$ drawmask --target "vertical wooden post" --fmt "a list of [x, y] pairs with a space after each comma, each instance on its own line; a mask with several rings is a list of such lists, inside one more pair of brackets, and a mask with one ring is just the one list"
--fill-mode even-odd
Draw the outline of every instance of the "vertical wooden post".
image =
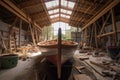
[[36, 41], [38, 44], [38, 32], [36, 28], [35, 29]]
[[116, 46], [117, 44], [117, 36], [116, 25], [115, 16], [114, 9], [111, 9], [112, 22], [113, 29], [114, 35], [114, 42]]
[[22, 19], [20, 19], [19, 31], [19, 48], [21, 45], [21, 35], [22, 23]]
[[38, 42], [40, 42], [41, 38], [41, 34], [42, 33], [38, 32]]
[[30, 30], [33, 42], [34, 45], [36, 45], [36, 44], [33, 31], [32, 26], [32, 25], [33, 24], [29, 23]]
[[95, 34], [95, 38], [96, 48], [98, 48], [98, 44], [97, 35], [97, 25], [98, 24], [94, 23]]
[[91, 26], [91, 30], [92, 28], [91, 32], [91, 36], [89, 37], [91, 37], [90, 42], [90, 47], [92, 47], [92, 41], [93, 37], [94, 27]]

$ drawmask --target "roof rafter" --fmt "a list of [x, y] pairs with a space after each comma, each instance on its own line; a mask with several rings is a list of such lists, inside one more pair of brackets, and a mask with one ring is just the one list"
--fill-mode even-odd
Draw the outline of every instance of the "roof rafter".
[[[41, 6], [42, 6], [42, 2], [40, 1], [34, 2], [33, 4], [33, 0], [29, 0], [25, 2], [24, 2], [18, 5], [22, 6], [23, 9], [28, 8], [29, 8], [40, 5]], [[54, 0], [44, 0], [44, 2], [47, 2], [52, 1]]]
[[113, 0], [112, 2], [103, 9], [97, 12], [97, 14], [90, 19], [88, 23], [83, 26], [82, 30], [83, 30], [88, 27], [102, 16], [109, 11], [109, 10], [115, 6], [119, 3], [120, 3], [120, 0]]
[[[90, 11], [90, 10], [86, 12], [85, 9], [85, 8], [78, 7], [73, 9], [72, 8], [64, 7], [66, 6], [61, 6], [60, 8], [63, 9], [71, 11], [76, 11], [87, 14], [92, 15], [95, 13], [93, 12]], [[60, 6], [56, 6], [54, 7], [53, 7], [49, 9], [48, 10], [48, 11], [56, 9], [59, 9], [59, 7]]]
[[51, 22], [56, 22], [60, 21], [64, 22], [69, 23], [69, 19], [62, 17], [61, 16], [59, 20], [59, 17], [55, 17], [57, 18], [53, 18], [52, 17]]
[[[54, 15], [59, 14], [59, 12], [55, 12], [57, 13], [49, 14], [49, 16], [50, 16]], [[66, 13], [60, 12], [60, 14], [62, 14], [66, 15], [71, 16], [70, 14]]]
[[13, 3], [9, 0], [5, 1], [7, 0], [2, 0], [1, 2], [0, 0], [0, 5], [1, 5], [13, 13], [19, 17], [23, 20], [29, 23], [33, 23], [34, 26], [38, 27], [39, 30], [41, 30], [40, 26], [36, 23], [37, 22], [32, 21], [31, 17], [30, 17], [20, 9]]

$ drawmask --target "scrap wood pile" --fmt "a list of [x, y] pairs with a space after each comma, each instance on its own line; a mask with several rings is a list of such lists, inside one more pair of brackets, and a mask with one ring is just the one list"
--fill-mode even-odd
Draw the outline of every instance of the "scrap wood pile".
[[8, 49], [4, 50], [4, 53], [3, 51], [2, 55], [6, 55], [17, 54], [19, 57], [19, 59], [25, 60], [33, 56], [31, 55], [39, 51], [39, 48], [37, 46], [33, 46], [29, 44], [26, 46], [22, 46], [13, 51], [14, 50]]
[[22, 46], [19, 48], [17, 48], [17, 52], [14, 53], [17, 54], [18, 54], [20, 58], [21, 59], [25, 60], [33, 56], [31, 55], [39, 51], [38, 47], [37, 46], [33, 46], [29, 44], [26, 46]]

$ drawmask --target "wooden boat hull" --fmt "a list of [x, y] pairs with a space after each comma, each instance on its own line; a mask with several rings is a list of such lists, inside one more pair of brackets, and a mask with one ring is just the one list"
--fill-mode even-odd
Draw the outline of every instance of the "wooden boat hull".
[[[57, 46], [53, 45], [54, 46], [50, 46], [44, 47], [46, 46], [42, 47], [44, 46], [40, 46], [40, 49], [42, 53], [42, 55], [46, 56], [47, 59], [52, 63], [56, 65], [57, 65], [57, 58], [58, 50]], [[78, 45], [70, 46], [66, 45], [62, 45], [61, 54], [61, 64], [65, 63], [68, 59], [72, 58], [75, 50], [76, 50], [77, 46]]]

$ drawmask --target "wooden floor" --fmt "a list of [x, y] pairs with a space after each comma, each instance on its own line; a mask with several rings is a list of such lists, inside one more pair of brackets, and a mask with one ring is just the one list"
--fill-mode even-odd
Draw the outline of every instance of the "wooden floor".
[[[18, 65], [15, 67], [10, 69], [0, 70], [0, 80], [58, 80], [58, 79], [57, 78], [57, 71], [56, 66], [47, 61], [46, 59], [40, 56], [36, 56], [31, 59], [27, 59], [26, 61], [19, 60]], [[88, 60], [83, 61], [82, 59], [82, 61], [77, 57], [79, 57], [79, 53], [80, 52], [76, 51], [74, 58], [67, 61], [62, 67], [62, 78], [60, 79], [59, 80], [83, 80], [83, 79], [85, 80], [89, 78], [89, 80], [110, 80], [112, 79], [108, 78], [102, 76], [97, 73], [96, 72], [96, 71], [91, 68], [90, 65], [86, 64], [86, 62], [85, 61], [89, 62], [89, 58]], [[76, 66], [82, 67], [84, 66], [85, 68], [81, 70], [76, 69], [75, 65]], [[99, 69], [98, 67], [97, 69]]]

